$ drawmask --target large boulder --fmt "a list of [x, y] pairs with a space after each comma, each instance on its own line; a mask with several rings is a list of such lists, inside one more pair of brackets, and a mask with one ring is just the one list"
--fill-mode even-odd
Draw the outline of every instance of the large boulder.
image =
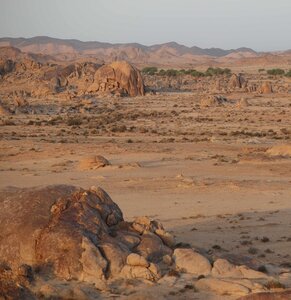
[[[13, 269], [17, 269], [21, 264], [51, 266], [55, 274], [65, 279], [89, 277], [94, 264], [98, 279], [102, 277], [102, 270], [106, 269], [107, 263], [97, 247], [102, 239], [110, 235], [111, 228], [123, 220], [122, 213], [119, 208], [102, 189], [96, 188], [87, 191], [70, 186], [50, 186], [45, 188], [23, 189], [8, 188], [2, 191], [0, 202], [0, 229], [1, 233], [0, 254], [0, 260], [4, 261]], [[95, 261], [91, 260], [91, 266], [87, 275], [82, 273], [87, 269], [88, 257], [96, 256]]]
[[134, 222], [125, 222], [121, 211], [106, 192], [100, 188], [92, 187], [88, 190], [66, 185], [57, 185], [40, 188], [32, 188], [28, 189], [8, 188], [1, 191], [0, 204], [0, 262], [5, 264], [15, 273], [22, 264], [36, 267], [42, 270], [47, 270], [59, 278], [66, 280], [75, 279], [95, 284], [98, 288], [109, 278], [115, 278], [121, 276], [128, 278], [142, 278], [152, 280], [156, 280], [160, 278], [159, 268], [155, 263], [162, 261], [164, 255], [171, 255], [172, 251], [154, 231], [158, 229], [168, 236], [159, 223], [146, 219], [150, 227], [145, 226], [145, 231], [141, 232], [134, 229], [134, 225], [142, 222], [138, 219]]
[[246, 286], [242, 284], [239, 283], [226, 280], [217, 279], [213, 278], [203, 278], [196, 283], [195, 286], [199, 291], [211, 291], [217, 294], [222, 295], [230, 294], [235, 295], [244, 295], [249, 294], [251, 290]]
[[108, 65], [105, 65], [99, 68], [96, 72], [94, 76], [94, 81], [92, 85], [88, 88], [87, 92], [92, 93], [109, 93], [130, 96], [141, 96], [145, 94], [144, 85], [142, 77], [140, 72], [132, 65], [125, 61], [116, 61]]
[[243, 265], [244, 266], [236, 266], [224, 259], [217, 259], [214, 263], [212, 271], [212, 275], [215, 277], [226, 278], [241, 278], [256, 279], [260, 279], [264, 278], [267, 279], [270, 277], [265, 274], [264, 273], [253, 270]]
[[10, 187], [0, 191], [0, 299], [99, 299], [97, 290], [113, 292], [115, 288], [121, 289], [124, 283], [128, 289], [131, 283], [151, 283], [147, 288], [159, 288], [155, 283], [165, 278], [164, 282], [171, 277], [178, 284], [168, 288], [177, 289], [179, 285], [192, 281], [195, 289], [220, 294], [243, 295], [253, 292], [264, 292], [265, 288], [253, 280], [265, 282], [270, 279], [266, 275], [243, 266], [236, 266], [223, 259], [216, 260], [213, 268], [208, 259], [191, 248], [175, 248], [175, 241], [173, 236], [166, 232], [161, 223], [146, 217], [139, 217], [131, 222], [124, 221], [122, 211], [102, 188], [92, 187], [86, 190], [72, 186], [62, 185], [47, 186], [49, 187], [23, 189]]
[[202, 276], [200, 275], [206, 276], [210, 274], [211, 272], [212, 267], [210, 263], [207, 258], [198, 253], [191, 249], [181, 249], [177, 248], [179, 249], [175, 249], [173, 256], [177, 270], [178, 270], [192, 274], [198, 276]]

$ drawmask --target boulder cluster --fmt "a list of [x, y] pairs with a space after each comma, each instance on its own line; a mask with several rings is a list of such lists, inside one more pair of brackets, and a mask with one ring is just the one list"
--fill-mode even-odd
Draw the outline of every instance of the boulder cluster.
[[143, 96], [145, 93], [143, 81], [141, 74], [136, 68], [125, 61], [117, 61], [108, 65], [104, 65], [97, 70], [94, 76], [94, 81], [92, 85], [88, 88], [87, 92], [91, 93], [93, 92], [110, 93], [121, 96]]
[[[241, 295], [249, 294], [254, 291], [261, 292], [266, 290], [262, 283], [272, 279], [267, 275], [244, 266], [236, 266], [224, 259], [218, 259], [212, 262], [208, 258], [194, 249], [177, 244], [173, 235], [166, 231], [161, 223], [146, 217], [137, 217], [131, 222], [125, 221], [121, 210], [105, 191], [97, 187], [92, 187], [86, 190], [72, 186], [57, 185], [40, 188], [19, 189], [10, 187], [1, 191], [0, 206], [0, 230], [1, 234], [0, 253], [0, 297], [8, 293], [17, 297], [22, 293], [29, 295], [37, 293], [37, 284], [32, 284], [43, 276], [54, 279], [81, 282], [94, 285], [96, 289], [106, 291], [109, 283], [113, 280], [138, 280], [160, 284], [174, 283], [169, 278], [177, 280], [185, 273], [198, 290], [209, 291], [219, 294], [227, 293]], [[19, 291], [19, 285], [23, 285], [23, 289]]]

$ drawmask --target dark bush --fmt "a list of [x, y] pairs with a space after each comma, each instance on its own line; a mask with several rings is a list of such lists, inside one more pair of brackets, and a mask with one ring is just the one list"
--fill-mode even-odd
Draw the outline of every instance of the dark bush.
[[284, 75], [285, 73], [285, 71], [284, 70], [279, 68], [277, 68], [273, 69], [267, 70], [267, 74], [272, 75]]
[[151, 75], [155, 75], [158, 71], [157, 67], [146, 67], [142, 69], [142, 73], [144, 74]]

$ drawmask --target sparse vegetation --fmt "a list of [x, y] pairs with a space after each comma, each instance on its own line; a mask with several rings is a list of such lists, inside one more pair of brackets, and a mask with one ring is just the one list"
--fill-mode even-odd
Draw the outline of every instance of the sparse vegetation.
[[279, 281], [272, 280], [268, 282], [265, 285], [266, 288], [269, 289], [285, 289], [285, 285], [279, 282]]
[[285, 73], [285, 71], [284, 70], [279, 68], [274, 68], [276, 69], [271, 69], [267, 70], [267, 74], [270, 75], [284, 75]]
[[67, 125], [70, 126], [77, 126], [82, 125], [82, 118], [77, 116], [78, 117], [70, 117], [67, 121]]
[[158, 71], [157, 67], [146, 67], [142, 69], [142, 73], [144, 74], [151, 75], [155, 75]]
[[155, 67], [145, 67], [142, 71], [143, 74], [150, 75], [167, 76], [171, 77], [175, 77], [181, 75], [190, 75], [194, 77], [205, 77], [212, 76], [225, 75], [229, 75], [231, 74], [231, 70], [227, 68], [216, 68], [210, 67], [204, 72], [198, 71], [194, 69], [183, 69], [179, 70], [175, 69], [166, 69], [168, 70], [161, 69], [159, 70]]

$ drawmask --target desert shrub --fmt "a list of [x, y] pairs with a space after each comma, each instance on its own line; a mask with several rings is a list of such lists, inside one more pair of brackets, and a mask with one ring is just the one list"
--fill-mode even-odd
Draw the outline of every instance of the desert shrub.
[[279, 281], [271, 280], [272, 281], [268, 281], [265, 285], [266, 288], [269, 289], [284, 289], [286, 288], [284, 284], [280, 283]]
[[3, 121], [3, 125], [8, 126], [12, 126], [16, 125], [14, 121], [12, 120], [7, 120], [9, 119]]
[[190, 69], [192, 70], [188, 70], [189, 74], [194, 77], [202, 77], [206, 75], [202, 72], [198, 71], [194, 69]]
[[142, 73], [144, 74], [151, 75], [155, 75], [158, 71], [157, 67], [146, 67], [142, 69]]
[[264, 68], [260, 68], [258, 71], [259, 73], [260, 71], [260, 73], [265, 71], [265, 69]]
[[231, 74], [231, 70], [227, 68], [221, 69], [223, 68], [215, 68], [209, 67], [205, 73], [205, 76], [209, 76], [222, 75], [227, 75]]
[[287, 77], [291, 77], [291, 69], [287, 72], [286, 72], [285, 76]]
[[198, 70], [192, 69], [183, 69], [179, 70], [175, 69], [166, 69], [168, 70], [161, 69], [159, 70], [155, 67], [147, 67], [142, 70], [143, 74], [152, 75], [164, 76], [175, 77], [179, 75], [190, 75], [194, 77], [212, 76], [223, 75], [229, 75], [231, 74], [231, 70], [227, 68], [221, 69], [223, 68], [211, 68], [213, 67], [208, 68], [206, 72], [196, 71]]
[[179, 71], [174, 69], [169, 69], [167, 70], [166, 71], [166, 76], [170, 76], [171, 78], [171, 76], [175, 77], [175, 76], [179, 75]]
[[60, 124], [62, 121], [62, 117], [60, 116], [56, 116], [58, 117], [55, 117], [47, 121], [47, 124], [52, 125]]
[[159, 76], [165, 76], [166, 75], [166, 71], [164, 69], [160, 69], [158, 73]]
[[272, 75], [284, 75], [285, 73], [285, 71], [284, 70], [279, 68], [277, 68], [273, 69], [267, 70], [267, 74]]
[[67, 125], [70, 126], [77, 126], [82, 125], [82, 119], [79, 117], [70, 117], [67, 121]]

